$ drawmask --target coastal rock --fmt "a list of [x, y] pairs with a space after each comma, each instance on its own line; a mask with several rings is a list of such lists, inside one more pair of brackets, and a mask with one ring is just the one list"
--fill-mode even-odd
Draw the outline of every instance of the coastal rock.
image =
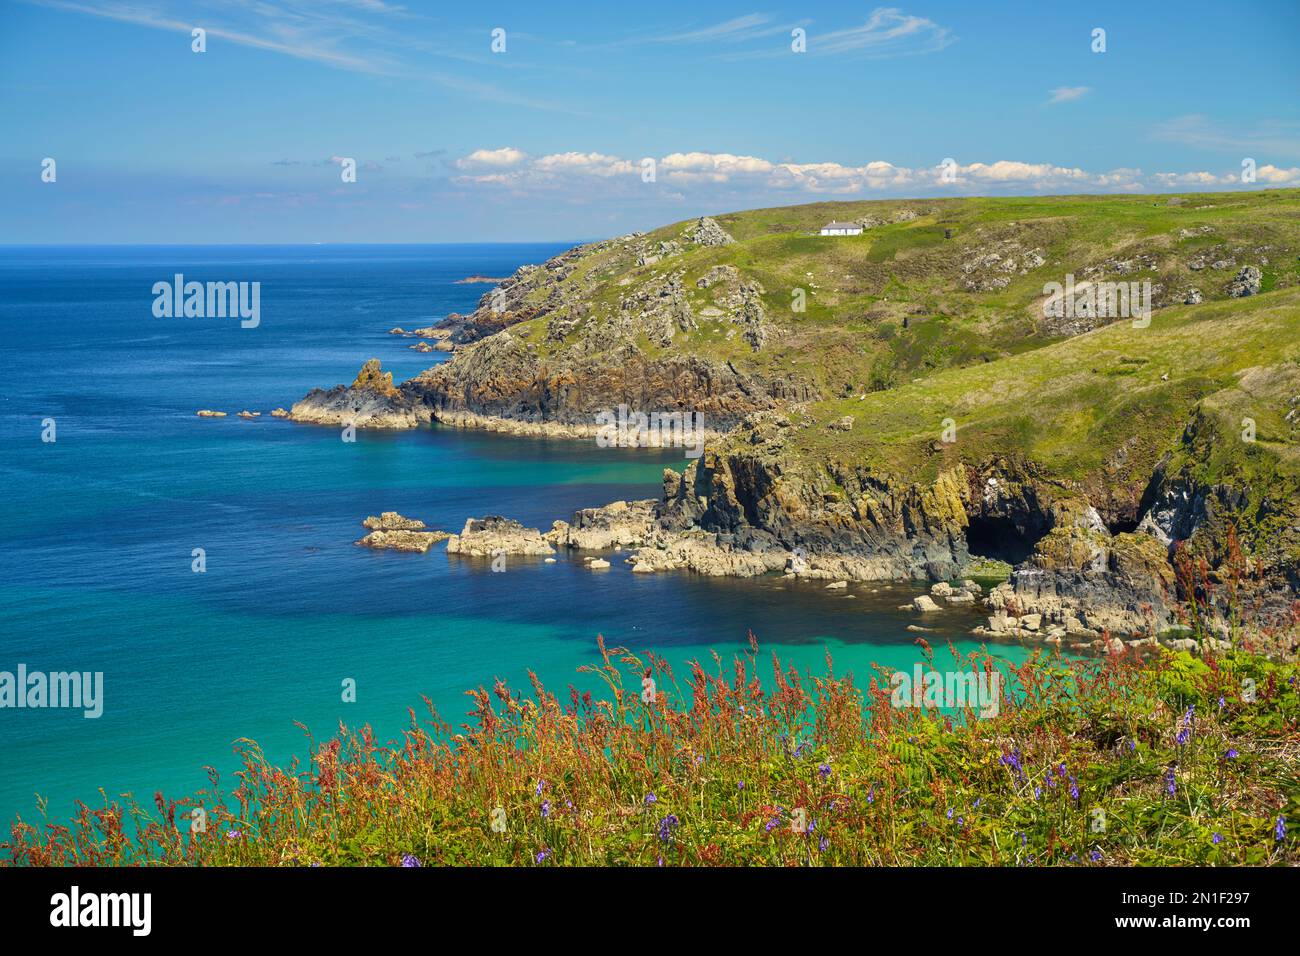
[[649, 540], [657, 520], [657, 501], [653, 499], [630, 501], [616, 501], [602, 507], [577, 510], [570, 522], [556, 520], [551, 530], [544, 535], [545, 539], [556, 546], [579, 549], [601, 550], [624, 547], [640, 547]]
[[939, 610], [939, 606], [928, 595], [920, 595], [913, 598], [912, 605], [916, 610], [923, 612], [931, 612]]
[[361, 428], [386, 428], [401, 429], [417, 427], [422, 419], [408, 396], [393, 386], [391, 373], [381, 373], [379, 359], [372, 359], [365, 363], [351, 386], [340, 385], [328, 390], [316, 389], [292, 406], [288, 417], [295, 421], [314, 424], [351, 425]]
[[386, 511], [377, 516], [369, 516], [363, 522], [363, 526], [369, 529], [390, 531], [399, 530], [424, 530], [426, 526], [424, 522], [417, 519], [407, 518], [394, 511]]
[[277, 407], [270, 412], [271, 416], [275, 418], [280, 418], [282, 419], [291, 417], [289, 411], [281, 407]]
[[449, 540], [452, 536], [446, 531], [387, 530], [375, 530], [354, 543], [358, 545], [376, 549], [384, 549], [408, 552], [426, 553], [435, 544], [443, 540]]
[[526, 527], [515, 521], [499, 516], [487, 516], [481, 519], [469, 518], [460, 535], [453, 535], [448, 538], [447, 551], [451, 553], [485, 557], [499, 554], [549, 556], [555, 553], [555, 549], [545, 540], [539, 530]]
[[197, 417], [226, 417], [227, 413], [223, 411], [217, 411], [206, 409], [201, 409], [196, 412]]

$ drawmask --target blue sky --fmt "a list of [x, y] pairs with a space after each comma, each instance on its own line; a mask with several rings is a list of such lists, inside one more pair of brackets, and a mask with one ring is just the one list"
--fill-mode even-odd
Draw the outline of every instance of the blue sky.
[[[1062, 3], [908, 2], [893, 8], [864, 3], [404, 3], [370, 0], [11, 0], [0, 10], [0, 242], [373, 242], [559, 240], [603, 237], [706, 213], [843, 198], [1263, 188], [1300, 185], [1300, 5], [1295, 2]], [[193, 27], [207, 30], [207, 52], [191, 51]], [[1256, 182], [1239, 182], [1244, 158], [1256, 161]], [[356, 159], [356, 182], [342, 182], [342, 158]], [[41, 182], [42, 160], [55, 159], [56, 181]], [[1094, 28], [1105, 29], [1106, 52], [1092, 52]], [[805, 31], [806, 53], [792, 51], [793, 30]], [[643, 181], [644, 159], [655, 160], [654, 182]], [[505, 51], [490, 48], [497, 28], [504, 30]]]

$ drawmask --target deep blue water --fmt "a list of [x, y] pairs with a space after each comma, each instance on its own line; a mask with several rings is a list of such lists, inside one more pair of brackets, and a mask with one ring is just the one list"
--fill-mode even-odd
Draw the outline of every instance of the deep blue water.
[[[591, 686], [575, 668], [596, 658], [595, 636], [640, 650], [654, 648], [676, 662], [739, 650], [752, 628], [766, 649], [821, 673], [826, 650], [865, 684], [872, 662], [905, 667], [920, 656], [905, 626], [916, 618], [896, 609], [919, 588], [904, 584], [829, 593], [816, 584], [705, 579], [687, 574], [633, 575], [617, 556], [610, 570], [594, 573], [562, 553], [555, 565], [517, 557], [498, 575], [484, 562], [448, 556], [440, 546], [423, 556], [355, 548], [364, 516], [392, 509], [454, 532], [470, 516], [498, 513], [544, 528], [580, 507], [657, 494], [662, 468], [683, 463], [670, 452], [599, 448], [592, 442], [540, 441], [439, 428], [397, 433], [361, 432], [351, 445], [337, 431], [271, 419], [270, 408], [290, 405], [312, 387], [349, 382], [365, 359], [378, 356], [399, 382], [445, 357], [410, 351], [411, 340], [386, 334], [391, 326], [421, 327], [453, 311], [468, 312], [488, 286], [454, 283], [472, 273], [500, 276], [565, 248], [558, 245], [179, 247], [0, 247], [0, 473], [6, 504], [0, 528], [0, 669], [103, 671], [104, 716], [88, 721], [77, 711], [0, 709], [0, 819], [35, 817], [36, 793], [50, 798], [50, 816], [65, 817], [75, 801], [132, 792], [145, 803], [158, 788], [175, 797], [206, 786], [204, 765], [233, 770], [232, 742], [251, 736], [276, 760], [307, 751], [298, 720], [320, 738], [347, 724], [371, 723], [383, 740], [397, 733], [426, 694], [453, 725], [468, 711], [464, 690], [502, 678], [524, 688], [529, 667], [556, 689]], [[151, 286], [178, 272], [190, 280], [261, 282], [261, 325], [245, 330], [233, 319], [154, 318]], [[951, 637], [966, 651], [976, 612], [952, 610], [926, 618], [932, 644]], [[206, 550], [206, 573], [191, 572], [193, 548]], [[342, 703], [343, 679], [357, 681], [358, 701]], [[197, 419], [199, 407], [226, 410], [226, 419]], [[57, 441], [40, 440], [46, 418], [56, 421]], [[234, 417], [243, 408], [265, 413], [253, 422]], [[1022, 648], [1004, 644], [999, 653], [1021, 660]]]

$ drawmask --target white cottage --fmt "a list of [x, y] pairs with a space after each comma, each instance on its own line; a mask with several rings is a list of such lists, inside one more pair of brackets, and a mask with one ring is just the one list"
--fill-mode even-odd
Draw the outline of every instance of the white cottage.
[[857, 223], [832, 221], [821, 228], [820, 235], [825, 236], [860, 235], [863, 231], [863, 226]]

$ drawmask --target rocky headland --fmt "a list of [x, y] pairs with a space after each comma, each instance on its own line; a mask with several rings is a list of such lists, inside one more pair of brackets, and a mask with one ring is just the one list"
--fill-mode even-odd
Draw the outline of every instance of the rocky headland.
[[[702, 414], [710, 433], [703, 455], [680, 472], [668, 471], [660, 499], [587, 509], [544, 533], [489, 518], [448, 542], [452, 553], [546, 553], [539, 548], [633, 549], [628, 560], [639, 573], [682, 569], [710, 575], [785, 573], [829, 582], [923, 580], [958, 589], [929, 600], [982, 606], [987, 634], [1100, 640], [1107, 633], [1138, 637], [1176, 630], [1189, 600], [1227, 629], [1229, 601], [1250, 600], [1267, 626], [1294, 624], [1300, 581], [1300, 353], [1297, 192], [1283, 190], [1220, 202], [1153, 203], [1141, 197], [1089, 197], [1065, 214], [1049, 203], [1022, 200], [1013, 219], [997, 202], [835, 203], [701, 219], [572, 249], [497, 283], [472, 312], [408, 334], [455, 349], [453, 357], [398, 385], [371, 359], [351, 385], [310, 392], [289, 413], [297, 422], [407, 429], [429, 422], [533, 436], [591, 439], [599, 413], [615, 407]], [[1044, 308], [1046, 286], [1070, 273], [1091, 291], [1114, 282], [1151, 282], [1153, 315], [1146, 326], [1092, 307], [1060, 318]], [[1011, 578], [984, 596], [963, 587], [970, 568], [986, 557], [1015, 566]], [[864, 223], [862, 237], [818, 238], [817, 225], [831, 218]]]

